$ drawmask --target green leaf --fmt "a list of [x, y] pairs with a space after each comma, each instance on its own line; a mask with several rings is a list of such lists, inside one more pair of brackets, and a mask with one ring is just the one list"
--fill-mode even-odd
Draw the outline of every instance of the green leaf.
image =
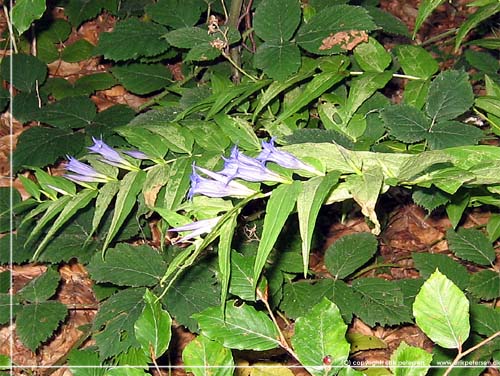
[[92, 122], [96, 115], [96, 106], [89, 98], [81, 96], [64, 98], [54, 103], [42, 107], [36, 116], [35, 120], [63, 129], [73, 128], [74, 129], [86, 127]]
[[378, 243], [376, 238], [371, 233], [356, 233], [348, 235], [342, 237], [335, 242], [326, 250], [325, 255], [324, 263], [329, 272], [336, 279], [343, 279], [351, 274], [371, 259], [377, 250]]
[[157, 3], [146, 5], [146, 13], [150, 16], [153, 21], [170, 27], [176, 29], [193, 26], [198, 23], [202, 12], [207, 5], [201, 0], [159, 0]]
[[164, 207], [169, 210], [176, 210], [184, 198], [190, 184], [190, 176], [192, 168], [190, 159], [179, 159], [173, 163], [170, 170], [170, 174], [165, 188]]
[[84, 60], [91, 58], [93, 55], [96, 47], [85, 39], [80, 39], [73, 43], [65, 47], [66, 48], [62, 51], [61, 58], [64, 61], [72, 63], [77, 63]]
[[446, 212], [454, 230], [457, 227], [462, 217], [465, 210], [470, 202], [470, 196], [466, 193], [461, 192], [456, 194], [451, 198], [451, 202], [446, 206]]
[[[334, 366], [344, 366], [349, 355], [350, 345], [345, 338], [347, 326], [342, 319], [338, 307], [327, 299], [323, 298], [321, 302], [314, 306], [307, 315], [297, 319], [295, 323], [295, 331], [291, 341], [299, 360], [310, 373], [315, 376], [334, 374], [339, 370]], [[330, 357], [332, 369], [324, 368], [323, 358]]]
[[375, 73], [367, 72], [360, 76], [355, 78], [352, 80], [348, 98], [346, 102], [345, 106], [342, 110], [342, 117], [345, 125], [349, 122], [354, 114], [362, 104], [376, 92], [376, 90], [383, 88], [392, 77], [391, 72]]
[[230, 140], [222, 131], [218, 124], [212, 121], [189, 120], [180, 121], [182, 126], [188, 128], [192, 133], [196, 143], [201, 147], [207, 151], [215, 151], [221, 154], [224, 153], [230, 144]]
[[354, 280], [352, 286], [355, 291], [361, 295], [360, 305], [353, 311], [362, 321], [371, 326], [375, 326], [377, 322], [381, 325], [398, 325], [402, 323], [411, 322], [412, 318], [410, 310], [404, 303], [404, 297], [402, 291], [397, 282], [388, 281], [377, 278], [362, 278]]
[[[34, 92], [37, 84], [42, 85], [45, 81], [48, 72], [47, 65], [32, 55], [18, 54], [13, 55], [3, 58], [0, 66], [1, 68], [1, 76], [10, 83], [17, 89], [23, 92]], [[12, 76], [10, 73], [10, 65], [16, 68], [12, 70]]]
[[255, 261], [255, 257], [245, 256], [235, 251], [232, 251], [231, 256], [231, 272], [230, 277], [229, 292], [234, 295], [239, 297], [244, 300], [251, 301], [255, 301], [255, 293], [253, 275], [253, 266]]
[[118, 133], [122, 136], [131, 144], [136, 147], [142, 152], [143, 152], [148, 156], [162, 160], [168, 151], [168, 146], [165, 141], [164, 137], [159, 136], [142, 127], [136, 126], [127, 126], [119, 129]]
[[99, 43], [95, 53], [102, 54], [107, 59], [118, 61], [136, 59], [143, 56], [148, 57], [158, 55], [167, 50], [170, 46], [163, 37], [167, 30], [165, 27], [151, 22], [143, 22], [136, 18], [130, 18], [118, 22], [115, 26], [113, 32], [100, 34]]
[[95, 254], [88, 266], [88, 269], [93, 279], [99, 282], [110, 282], [119, 286], [131, 286], [135, 287], [144, 286], [153, 286], [159, 282], [165, 270], [166, 266], [162, 259], [161, 255], [152, 248], [145, 245], [135, 247], [125, 243], [120, 243], [114, 248], [108, 249], [104, 261], [100, 254]]
[[257, 68], [262, 69], [267, 76], [278, 81], [283, 81], [298, 71], [301, 65], [300, 50], [294, 43], [280, 40], [269, 40], [259, 46], [254, 56], [254, 66]]
[[376, 203], [382, 186], [384, 177], [380, 168], [373, 168], [372, 170], [366, 171], [361, 175], [351, 175], [346, 178], [347, 187], [353, 198], [360, 206], [363, 214], [373, 223], [374, 227], [371, 232], [374, 234], [380, 234], [380, 225], [375, 210]]
[[[0, 187], [0, 233], [9, 232], [15, 228], [15, 224], [16, 223], [12, 223], [13, 228], [11, 230], [11, 217], [13, 218], [14, 214], [12, 210], [13, 206], [17, 203], [21, 202], [21, 197], [17, 190], [12, 189], [12, 190], [8, 187]], [[12, 201], [10, 200], [12, 196]], [[30, 180], [34, 184], [34, 183]]]
[[487, 52], [476, 51], [468, 48], [465, 52], [465, 57], [467, 62], [474, 68], [478, 69], [482, 73], [493, 75], [495, 75], [500, 68], [500, 64], [498, 60], [493, 56]]
[[101, 360], [117, 355], [126, 351], [132, 347], [139, 347], [139, 344], [135, 337], [134, 324], [140, 316], [143, 311], [145, 304], [143, 298], [145, 292], [145, 288], [130, 288], [118, 292], [112, 296], [101, 305], [97, 314], [94, 320], [92, 329], [95, 334], [93, 335], [99, 350], [99, 355]]
[[146, 177], [146, 172], [142, 171], [131, 171], [124, 176], [120, 183], [120, 190], [118, 190], [112, 221], [102, 249], [103, 253], [116, 235], [133, 208], [136, 202], [136, 197], [142, 189], [142, 186]]
[[423, 0], [421, 4], [418, 9], [418, 13], [417, 17], [415, 21], [415, 25], [413, 35], [413, 39], [414, 39], [418, 31], [423, 23], [429, 16], [433, 11], [435, 9], [441, 4], [445, 1], [443, 0]]
[[469, 336], [470, 327], [469, 322], [469, 302], [461, 290], [441, 273], [437, 269], [426, 281], [417, 295], [413, 307], [413, 312], [417, 324], [422, 331], [434, 342], [440, 346], [446, 348], [461, 348], [461, 346]]
[[495, 213], [490, 216], [490, 217], [488, 221], [486, 229], [488, 234], [488, 239], [492, 242], [496, 241], [500, 236], [500, 214], [495, 214]]
[[443, 254], [419, 253], [413, 253], [412, 256], [415, 266], [418, 270], [421, 276], [422, 277], [427, 279], [437, 268], [449, 279], [461, 289], [465, 289], [468, 285], [469, 281], [469, 275], [467, 270], [465, 267], [448, 256]]
[[48, 299], [54, 295], [59, 284], [60, 276], [58, 272], [52, 268], [48, 268], [47, 271], [34, 279], [33, 279], [18, 292], [17, 295], [20, 299], [28, 301], [34, 303], [39, 303], [44, 301]]
[[221, 312], [220, 305], [221, 288], [216, 277], [217, 270], [214, 262], [208, 262], [203, 260], [194, 265], [177, 279], [167, 292], [163, 300], [170, 313], [179, 324], [183, 325], [191, 331], [196, 333], [199, 329], [197, 323], [192, 317], [193, 314], [197, 314], [210, 307], [218, 306], [217, 309]]
[[[310, 19], [308, 23], [304, 23], [299, 29], [296, 39], [298, 44], [307, 51], [315, 54], [326, 55], [343, 52], [347, 50], [346, 41], [335, 44], [332, 48], [327, 42], [329, 37], [333, 37], [336, 33], [343, 32], [347, 32], [358, 31], [371, 31], [377, 28], [377, 27], [365, 9], [361, 7], [346, 5], [334, 5], [323, 9]], [[352, 34], [350, 38], [354, 39]], [[338, 17], [341, 13], [342, 17]]]
[[35, 351], [43, 341], [47, 340], [58, 327], [60, 322], [67, 316], [67, 308], [62, 303], [55, 301], [47, 301], [34, 304], [25, 305], [16, 315], [16, 331], [23, 344], [31, 350]]
[[483, 130], [474, 126], [455, 121], [444, 121], [438, 123], [430, 130], [427, 138], [430, 149], [434, 150], [448, 148], [465, 145], [470, 145], [477, 144], [484, 136]]
[[131, 64], [124, 66], [117, 66], [112, 68], [111, 71], [116, 78], [125, 88], [133, 93], [141, 95], [148, 94], [152, 92], [160, 90], [169, 85], [171, 76], [170, 72], [167, 67], [161, 64]]
[[429, 213], [441, 206], [445, 205], [450, 202], [450, 196], [446, 195], [441, 191], [435, 188], [425, 188], [415, 187], [412, 194], [412, 198], [414, 203], [422, 207]]
[[42, 241], [37, 247], [33, 256], [33, 260], [36, 260], [38, 256], [43, 249], [59, 229], [73, 217], [77, 211], [87, 206], [94, 197], [98, 194], [98, 190], [88, 189], [84, 189], [74, 196], [71, 197], [71, 201], [67, 203], [67, 204], [61, 212], [57, 219], [55, 220], [50, 229], [45, 236]]
[[500, 275], [497, 271], [487, 270], [483, 270], [472, 274], [469, 285], [467, 289], [469, 291], [475, 296], [481, 299], [487, 300], [491, 300], [500, 297]]
[[461, 24], [459, 29], [455, 38], [455, 50], [457, 50], [468, 33], [484, 20], [494, 15], [500, 11], [500, 4], [492, 1], [490, 5], [483, 6], [478, 8], [475, 13], [467, 17], [467, 19]]
[[11, 100], [11, 104], [14, 118], [24, 124], [34, 119], [37, 115], [40, 110], [38, 106], [38, 101], [37, 97], [35, 93], [21, 92], [14, 96]]
[[401, 45], [396, 48], [396, 54], [403, 70], [405, 74], [424, 79], [428, 79], [439, 70], [439, 65], [429, 52], [428, 52], [423, 48], [419, 46], [405, 45]]
[[[99, 357], [97, 353], [91, 349], [84, 349], [80, 350], [74, 349], [69, 353], [68, 362], [69, 368], [73, 376], [104, 376], [106, 372], [106, 368], [104, 368], [99, 360]], [[83, 368], [86, 366], [91, 368]]]
[[253, 275], [255, 285], [258, 283], [259, 277], [270, 253], [288, 217], [294, 208], [302, 186], [297, 182], [290, 184], [281, 184], [278, 188], [274, 189], [266, 207], [266, 214], [264, 221], [262, 234], [257, 253]]
[[197, 337], [186, 346], [182, 353], [182, 358], [187, 372], [191, 372], [196, 376], [207, 376], [211, 375], [216, 376], [232, 376], [234, 372], [234, 363], [232, 354], [230, 350], [219, 343], [202, 335]]
[[96, 198], [94, 215], [92, 221], [92, 228], [89, 234], [89, 238], [96, 231], [100, 224], [103, 217], [110, 205], [112, 200], [116, 194], [119, 190], [120, 185], [118, 181], [112, 181], [107, 183], [106, 183], [100, 187], [97, 198]]
[[214, 115], [214, 119], [227, 137], [235, 144], [245, 150], [261, 150], [260, 142], [255, 133], [250, 123], [237, 117], [233, 117], [223, 114]]
[[[108, 89], [117, 84], [117, 82], [114, 78], [110, 73], [97, 73], [95, 74], [86, 75], [80, 78], [75, 82], [74, 87], [77, 93], [81, 93], [87, 95], [93, 94], [95, 91]], [[128, 107], [123, 105], [119, 105], [113, 110], [116, 110], [121, 107], [127, 108]], [[94, 119], [94, 124], [97, 120], [98, 114]], [[114, 106], [110, 108], [114, 108]]]
[[490, 241], [488, 239], [481, 231], [474, 229], [469, 229], [461, 228], [456, 232], [452, 230], [448, 230], [446, 236], [450, 250], [457, 256], [463, 259], [482, 265], [492, 265], [495, 258], [495, 252]]
[[353, 333], [347, 333], [346, 337], [350, 345], [350, 353], [352, 354], [361, 351], [369, 350], [374, 349], [386, 349], [388, 346], [386, 342], [379, 338], [375, 336], [371, 335], [366, 335], [359, 333], [351, 332]]
[[454, 70], [449, 70], [441, 73], [432, 81], [429, 91], [426, 106], [426, 112], [431, 117], [433, 122], [445, 120], [450, 120], [462, 114], [470, 108], [474, 101], [474, 97], [471, 84], [470, 84], [467, 73]]
[[53, 43], [62, 43], [67, 40], [71, 32], [71, 26], [69, 22], [63, 19], [52, 19], [49, 25], [46, 25], [43, 31], [40, 31], [38, 37], [41, 38], [45, 38]]
[[398, 18], [389, 12], [383, 10], [374, 6], [368, 5], [363, 4], [363, 7], [367, 10], [369, 14], [373, 19], [376, 25], [378, 25], [384, 33], [386, 33], [408, 37], [410, 37], [410, 34], [408, 30], [408, 26]]
[[356, 61], [363, 70], [367, 72], [383, 72], [389, 65], [392, 61], [392, 57], [379, 42], [375, 39], [370, 37], [367, 43], [362, 43], [357, 46], [354, 50], [354, 57]]
[[344, 75], [340, 73], [325, 72], [318, 74], [308, 83], [304, 89], [292, 102], [288, 104], [284, 111], [277, 117], [277, 122], [283, 121], [301, 110], [302, 108], [321, 95], [335, 84], [343, 79]]
[[500, 115], [500, 96], [496, 97], [490, 96], [486, 96], [477, 98], [476, 99], [475, 103], [476, 107], [480, 108], [493, 115], [499, 117]]
[[258, 311], [254, 308], [246, 304], [235, 306], [235, 301], [229, 301], [226, 306], [225, 315], [223, 316], [219, 306], [210, 308], [192, 316], [198, 321], [201, 330], [206, 336], [221, 343], [226, 347], [234, 349], [245, 350], [262, 351], [272, 349], [279, 346], [279, 334], [275, 326], [269, 317], [263, 312]]
[[18, 0], [12, 8], [11, 13], [12, 24], [17, 30], [20, 35], [30, 28], [31, 24], [36, 20], [40, 19], [45, 11], [46, 5], [44, 0]]
[[194, 141], [194, 139], [191, 133], [188, 129], [181, 127], [176, 123], [163, 123], [151, 122], [150, 124], [143, 126], [148, 130], [163, 137], [162, 140], [168, 147], [171, 151], [180, 153], [191, 154]]
[[202, 45], [209, 44], [212, 40], [206, 29], [203, 29], [199, 27], [184, 27], [169, 32], [164, 36], [168, 41], [172, 45], [179, 48], [188, 49], [192, 48], [198, 45]]
[[269, 41], [274, 40], [284, 42], [291, 39], [301, 20], [301, 12], [300, 3], [294, 0], [264, 0], [257, 5], [253, 20], [253, 26], [256, 34], [265, 41]]
[[171, 337], [171, 329], [172, 321], [167, 311], [162, 309], [161, 302], [157, 300], [157, 298], [150, 290], [146, 290], [144, 298], [146, 304], [141, 315], [134, 324], [136, 338], [145, 353], [151, 355], [152, 359], [157, 359], [167, 350]]
[[430, 86], [430, 80], [415, 80], [407, 82], [403, 95], [404, 103], [405, 104], [412, 106], [420, 110], [422, 109], [426, 101], [428, 95], [428, 91]]
[[394, 376], [424, 376], [426, 375], [432, 360], [432, 354], [419, 347], [409, 346], [403, 341], [391, 356], [390, 360], [393, 365], [390, 368]]
[[65, 7], [65, 13], [68, 17], [73, 27], [78, 28], [83, 22], [96, 17], [100, 13], [102, 8], [109, 8], [109, 1], [105, 0], [69, 0]]
[[470, 310], [471, 324], [471, 329], [475, 332], [482, 335], [486, 336], [490, 336], [494, 334], [500, 330], [500, 310], [495, 308], [490, 307], [486, 305], [478, 304], [471, 304]]
[[339, 173], [331, 173], [323, 177], [316, 177], [302, 183], [301, 190], [297, 199], [297, 208], [299, 223], [299, 227], [301, 238], [301, 242], [303, 266], [303, 270], [304, 276], [306, 276], [309, 262], [309, 258], [312, 238], [318, 214], [321, 207], [332, 188], [338, 181]]

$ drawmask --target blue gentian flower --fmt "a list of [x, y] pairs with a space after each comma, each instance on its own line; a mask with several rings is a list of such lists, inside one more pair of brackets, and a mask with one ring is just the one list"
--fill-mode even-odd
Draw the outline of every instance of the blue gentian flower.
[[[188, 199], [191, 199], [196, 193], [210, 197], [228, 197], [226, 196], [241, 198], [247, 197], [256, 193], [255, 191], [238, 182], [228, 181], [227, 177], [218, 173], [213, 172], [203, 168], [193, 165], [193, 171], [191, 175], [191, 187], [188, 193]], [[207, 178], [200, 176], [197, 172], [198, 170], [210, 178]]]
[[272, 181], [282, 183], [288, 183], [289, 181], [278, 174], [265, 167], [265, 165], [256, 159], [250, 157], [240, 152], [236, 145], [231, 152], [230, 158], [223, 158], [225, 162], [223, 167], [225, 168], [218, 173], [226, 176], [230, 180], [238, 178], [248, 181], [255, 182]]
[[91, 183], [108, 182], [114, 179], [100, 173], [90, 166], [86, 164], [79, 161], [71, 156], [66, 156], [69, 161], [66, 167], [66, 170], [74, 174], [65, 174], [64, 177], [75, 182], [80, 183]]
[[104, 140], [92, 137], [93, 142], [94, 140], [94, 145], [88, 148], [91, 152], [99, 154], [103, 157], [102, 161], [110, 165], [120, 168], [131, 170], [138, 170], [138, 168], [125, 159], [115, 150], [102, 141]]
[[268, 142], [262, 140], [262, 147], [263, 149], [260, 154], [255, 158], [263, 163], [270, 161], [275, 163], [281, 166], [289, 169], [310, 171], [308, 172], [323, 175], [313, 167], [309, 165], [304, 163], [297, 158], [291, 154], [287, 152], [279, 150], [275, 147], [274, 142], [275, 138], [274, 137]]
[[136, 159], [142, 160], [149, 159], [149, 157], [144, 153], [138, 150], [127, 150], [129, 151], [124, 151], [122, 152]]
[[191, 232], [178, 239], [173, 242], [173, 244], [181, 243], [191, 239], [198, 236], [202, 234], [211, 232], [218, 222], [220, 220], [221, 216], [214, 218], [196, 221], [185, 225], [170, 229], [168, 230], [174, 232], [178, 232], [191, 231]]

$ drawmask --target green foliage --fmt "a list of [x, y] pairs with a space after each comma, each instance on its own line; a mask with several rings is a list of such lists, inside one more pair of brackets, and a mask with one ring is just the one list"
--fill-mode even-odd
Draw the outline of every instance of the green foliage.
[[297, 319], [295, 325], [295, 332], [292, 338], [292, 344], [299, 360], [311, 374], [316, 375], [334, 374], [338, 370], [334, 368], [330, 370], [326, 369], [326, 373], [322, 366], [324, 357], [330, 357], [331, 361], [330, 365], [334, 367], [345, 364], [349, 353], [350, 346], [345, 337], [347, 326], [343, 321], [338, 307], [327, 299], [323, 298], [320, 302], [313, 307], [308, 314]]
[[416, 267], [423, 278], [428, 278], [437, 269], [462, 290], [468, 286], [469, 280], [469, 275], [467, 269], [462, 265], [446, 255], [441, 254], [419, 253], [414, 253], [412, 256]]
[[183, 351], [182, 356], [183, 361], [186, 367], [186, 371], [191, 372], [196, 376], [202, 376], [206, 375], [206, 371], [212, 367], [222, 367], [217, 370], [217, 375], [225, 376], [229, 376], [233, 375], [234, 369], [234, 364], [233, 357], [230, 350], [218, 342], [201, 335], [199, 336], [188, 344]]
[[489, 240], [481, 231], [474, 229], [460, 229], [456, 232], [452, 230], [447, 230], [447, 238], [450, 249], [455, 255], [463, 259], [482, 265], [491, 265], [491, 264], [495, 258], [495, 252]]
[[490, 270], [483, 270], [472, 275], [470, 279], [469, 285], [467, 289], [475, 296], [482, 299], [489, 300], [495, 299], [500, 296], [500, 276], [499, 272]]
[[426, 281], [417, 295], [413, 307], [413, 312], [417, 324], [429, 338], [442, 347], [447, 348], [460, 348], [469, 336], [470, 327], [469, 320], [469, 302], [462, 291], [441, 273], [437, 269]]
[[117, 66], [111, 70], [116, 79], [129, 91], [138, 94], [147, 94], [161, 89], [168, 85], [170, 81], [170, 73], [167, 68], [160, 64], [131, 64], [126, 66]]
[[19, 34], [23, 34], [31, 26], [32, 22], [42, 17], [42, 16], [46, 9], [45, 1], [41, 0], [18, 0], [15, 4], [11, 11], [12, 23], [17, 30]]
[[[432, 360], [432, 355], [420, 348], [407, 345], [405, 342], [401, 342], [401, 343], [391, 356], [391, 361], [396, 365], [391, 367], [392, 373], [396, 376], [422, 376], [426, 375]], [[402, 367], [398, 367], [398, 364], [405, 365]]]

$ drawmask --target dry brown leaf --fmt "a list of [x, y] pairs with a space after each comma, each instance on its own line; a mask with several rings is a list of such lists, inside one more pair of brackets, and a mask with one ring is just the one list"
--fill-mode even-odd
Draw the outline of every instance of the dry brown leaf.
[[347, 31], [343, 31], [335, 33], [336, 34], [331, 33], [327, 38], [323, 39], [319, 50], [323, 51], [332, 49], [333, 47], [338, 46], [342, 49], [348, 51], [352, 50], [359, 44], [368, 41], [368, 35], [365, 31], [355, 30], [351, 30]]

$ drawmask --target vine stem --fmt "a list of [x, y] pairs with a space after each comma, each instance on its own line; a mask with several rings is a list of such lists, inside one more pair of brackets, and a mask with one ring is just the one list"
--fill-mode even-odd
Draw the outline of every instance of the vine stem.
[[472, 352], [476, 350], [500, 335], [500, 330], [492, 335], [474, 346], [463, 352], [461, 351], [461, 347], [457, 350], [459, 350], [457, 355], [451, 364], [446, 370], [443, 376], [448, 376], [449, 374], [457, 363], [464, 357]]
[[[414, 80], [423, 80], [422, 78], [414, 76], [401, 74], [392, 74], [392, 76], [396, 78], [400, 78]], [[350, 75], [354, 75], [355, 76], [363, 74], [367, 72], [357, 71], [353, 71], [349, 72]]]
[[[227, 20], [227, 25], [234, 28], [234, 29], [238, 30], [239, 22], [241, 11], [243, 4], [243, 0], [232, 0], [230, 5], [229, 14]], [[240, 80], [240, 72], [246, 75], [241, 69], [241, 58], [240, 53], [238, 47], [234, 47], [229, 50], [230, 59], [226, 56], [234, 68], [233, 71], [233, 77], [234, 81], [238, 83]]]
[[259, 80], [258, 79], [254, 77], [241, 68], [236, 61], [233, 60], [231, 56], [224, 52], [222, 52], [222, 55], [230, 62], [234, 69], [240, 73], [244, 75], [250, 79], [254, 82], [256, 82]]
[[272, 320], [278, 331], [280, 339], [280, 344], [283, 349], [284, 349], [291, 355], [296, 359], [298, 360], [298, 356], [297, 355], [289, 345], [280, 328], [268, 302], [267, 295], [267, 293], [262, 293], [262, 291], [258, 288], [257, 287], [256, 292], [257, 296], [264, 304]]

